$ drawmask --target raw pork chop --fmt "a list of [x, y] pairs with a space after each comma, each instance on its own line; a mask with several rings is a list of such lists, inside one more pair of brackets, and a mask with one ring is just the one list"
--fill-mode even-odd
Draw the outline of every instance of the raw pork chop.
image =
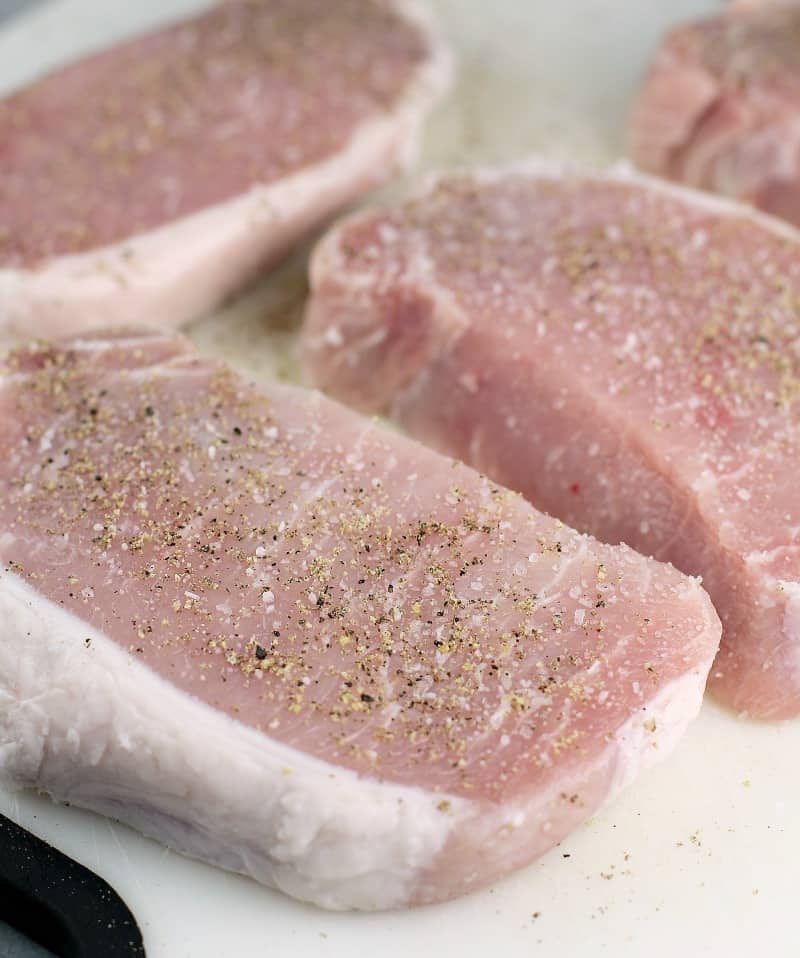
[[29, 347], [11, 355], [0, 391], [0, 620], [0, 763], [5, 777], [123, 820], [182, 850], [328, 907], [384, 908], [447, 898], [491, 881], [552, 846], [646, 765], [669, 750], [697, 710], [721, 628], [708, 598], [696, 581], [627, 549], [604, 546], [563, 526], [478, 474], [310, 392], [277, 385], [262, 393], [220, 364], [198, 358], [179, 337], [134, 336]]
[[411, 433], [469, 462], [564, 520], [609, 542], [623, 542], [702, 577], [723, 621], [723, 645], [710, 681], [721, 697], [737, 709], [768, 718], [800, 713], [800, 496], [797, 469], [800, 453], [800, 239], [793, 229], [740, 207], [619, 171], [607, 176], [567, 176], [534, 167], [496, 174], [452, 176], [399, 209], [365, 213], [331, 234], [317, 250], [313, 264], [314, 293], [305, 333], [306, 359], [316, 383], [361, 409], [388, 410]]
[[151, 315], [174, 326], [211, 308], [280, 255], [316, 223], [387, 178], [414, 155], [419, 123], [448, 81], [450, 59], [419, 14], [402, 0], [232, 0], [202, 15], [126, 43], [55, 72], [0, 103], [0, 335], [61, 334], [110, 323], [123, 324]]
[[761, 4], [761, 8], [736, 10], [678, 27], [667, 36], [655, 59], [632, 113], [629, 134], [629, 153], [638, 166], [647, 171], [747, 201], [795, 223], [800, 223], [800, 3], [786, 4]]

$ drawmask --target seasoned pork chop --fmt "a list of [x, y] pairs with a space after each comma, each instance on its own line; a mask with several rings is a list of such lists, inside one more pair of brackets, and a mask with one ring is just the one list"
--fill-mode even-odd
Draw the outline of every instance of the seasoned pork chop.
[[464, 459], [566, 522], [611, 543], [623, 541], [702, 578], [723, 620], [723, 643], [710, 683], [731, 706], [758, 716], [779, 717], [800, 713], [800, 496], [797, 473], [800, 456], [800, 237], [787, 226], [732, 204], [621, 172], [603, 176], [566, 175], [534, 167], [492, 174], [451, 176], [402, 207], [359, 215], [324, 239], [313, 258], [313, 298], [305, 331], [305, 357], [315, 383], [363, 410], [388, 410], [411, 434]]
[[656, 56], [634, 108], [629, 129], [629, 153], [643, 170], [744, 200], [795, 223], [800, 223], [800, 3], [751, 3], [735, 9], [675, 28], [666, 38]]
[[418, 12], [405, 0], [230, 0], [199, 16], [127, 42], [59, 70], [0, 102], [0, 336], [70, 333], [109, 323], [126, 324], [150, 315], [173, 327], [215, 306], [333, 212], [386, 179], [413, 157], [420, 122], [449, 80], [449, 57]]
[[126, 336], [23, 347], [9, 357], [0, 389], [0, 767], [5, 778], [118, 818], [184, 851], [328, 907], [386, 908], [436, 900], [466, 892], [530, 861], [582, 821], [648, 764], [668, 752], [698, 709], [721, 627], [699, 583], [662, 564], [577, 534], [476, 473], [313, 393], [279, 385], [257, 390], [223, 365], [200, 359], [181, 338], [131, 333]]

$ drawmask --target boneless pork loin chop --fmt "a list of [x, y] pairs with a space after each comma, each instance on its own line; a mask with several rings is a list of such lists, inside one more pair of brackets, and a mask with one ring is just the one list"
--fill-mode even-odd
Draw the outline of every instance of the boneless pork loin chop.
[[606, 175], [571, 175], [532, 163], [529, 168], [445, 177], [402, 207], [363, 213], [335, 230], [317, 247], [312, 266], [313, 295], [304, 332], [305, 361], [315, 382], [360, 409], [389, 411], [411, 434], [467, 461], [571, 525], [612, 543], [622, 541], [702, 578], [724, 622], [722, 648], [711, 676], [711, 687], [734, 708], [768, 718], [800, 713], [800, 324], [800, 237], [791, 227], [730, 203], [635, 175], [621, 168]]
[[0, 388], [0, 764], [4, 778], [120, 819], [178, 849], [328, 907], [374, 909], [432, 901], [466, 892], [528, 862], [556, 842], [674, 744], [698, 709], [721, 629], [710, 600], [696, 581], [626, 548], [604, 546], [535, 511], [525, 500], [472, 471], [314, 393], [280, 385], [257, 390], [222, 364], [201, 359], [177, 336], [131, 333], [22, 347], [8, 357]]
[[681, 25], [668, 34], [657, 53], [632, 112], [629, 133], [629, 156], [645, 171], [744, 200], [795, 223], [800, 223], [800, 2], [743, 4], [710, 18]]
[[380, 183], [413, 158], [420, 121], [447, 85], [451, 60], [422, 15], [406, 0], [231, 0], [200, 15], [66, 66], [0, 102], [0, 337], [77, 333], [101, 324], [139, 322], [147, 315], [173, 327], [217, 305], [333, 212]]

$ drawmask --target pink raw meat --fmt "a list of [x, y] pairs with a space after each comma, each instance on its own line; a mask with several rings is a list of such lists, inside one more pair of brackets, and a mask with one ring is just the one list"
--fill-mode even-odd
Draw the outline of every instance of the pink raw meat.
[[363, 410], [388, 410], [411, 434], [470, 463], [566, 522], [611, 543], [623, 541], [702, 578], [723, 620], [723, 644], [710, 684], [731, 706], [758, 716], [779, 717], [800, 713], [800, 498], [797, 465], [800, 460], [800, 238], [792, 228], [742, 207], [621, 171], [603, 175], [569, 175], [533, 165], [527, 169], [445, 178], [403, 207], [360, 214], [330, 234], [316, 250], [312, 268], [313, 297], [304, 334], [306, 363], [316, 384]]
[[420, 122], [448, 83], [450, 59], [423, 17], [405, 0], [233, 0], [196, 17], [122, 44], [57, 71], [0, 102], [0, 335], [59, 334], [154, 316], [165, 325], [177, 325], [208, 310], [255, 275], [330, 214], [383, 181], [414, 156]]
[[710, 601], [696, 581], [626, 548], [604, 546], [571, 530], [485, 478], [314, 393], [284, 386], [256, 389], [222, 364], [200, 359], [181, 338], [132, 332], [126, 336], [27, 346], [10, 355], [0, 387], [0, 765], [3, 777], [124, 820], [182, 850], [328, 907], [386, 908], [436, 900], [466, 892], [528, 862], [593, 813], [642, 768], [667, 752], [697, 711], [721, 630]]
[[800, 3], [744, 3], [715, 17], [678, 26], [663, 41], [632, 112], [629, 133], [629, 155], [643, 170], [744, 200], [795, 223], [800, 223]]

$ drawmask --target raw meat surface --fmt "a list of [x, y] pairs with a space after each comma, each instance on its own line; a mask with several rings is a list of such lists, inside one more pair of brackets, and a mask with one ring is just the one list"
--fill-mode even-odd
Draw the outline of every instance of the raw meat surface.
[[800, 3], [743, 4], [718, 16], [680, 26], [669, 33], [658, 52], [632, 112], [629, 134], [629, 155], [645, 171], [744, 200], [795, 223], [800, 223]]
[[708, 597], [696, 581], [626, 548], [604, 546], [567, 528], [477, 473], [315, 394], [283, 385], [257, 390], [223, 365], [199, 359], [182, 338], [131, 332], [123, 337], [32, 345], [10, 354], [0, 392], [0, 611], [0, 767], [5, 777], [122, 819], [180, 849], [330, 907], [392, 907], [446, 898], [488, 883], [550, 847], [672, 745], [697, 711], [721, 629]]
[[447, 83], [450, 59], [419, 14], [402, 0], [231, 0], [194, 17], [68, 65], [0, 102], [0, 332], [67, 331], [102, 324], [137, 321], [157, 304], [160, 322], [173, 326], [208, 309], [338, 208], [385, 180], [413, 156], [419, 122]]
[[529, 168], [446, 178], [400, 208], [363, 213], [334, 231], [318, 246], [312, 266], [313, 295], [304, 332], [305, 361], [316, 384], [365, 411], [386, 410], [413, 435], [470, 463], [564, 521], [610, 542], [622, 541], [701, 577], [723, 621], [723, 645], [709, 681], [720, 697], [736, 709], [767, 718], [800, 713], [800, 497], [797, 468], [800, 458], [800, 240], [794, 229], [733, 204], [620, 171], [605, 175], [571, 175], [532, 164]]

